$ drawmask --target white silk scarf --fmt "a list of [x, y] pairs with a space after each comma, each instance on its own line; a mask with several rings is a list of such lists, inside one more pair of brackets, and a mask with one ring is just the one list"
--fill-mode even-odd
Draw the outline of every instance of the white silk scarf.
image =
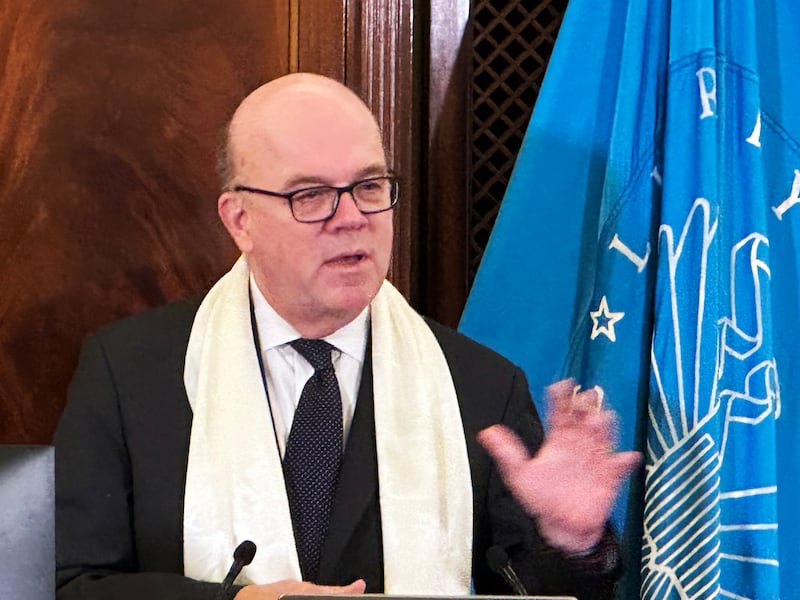
[[[239, 576], [238, 583], [258, 583], [301, 578], [282, 470], [252, 332], [248, 288], [249, 269], [243, 256], [205, 297], [195, 317], [187, 349], [183, 379], [193, 413], [184, 504], [184, 569], [187, 576], [204, 581], [221, 581], [227, 572], [234, 547], [246, 538], [255, 542], [258, 549], [254, 560]], [[371, 323], [374, 401], [386, 594], [467, 594], [470, 589], [472, 531], [472, 489], [464, 432], [450, 370], [440, 347], [431, 330], [390, 283], [385, 282], [371, 304]]]

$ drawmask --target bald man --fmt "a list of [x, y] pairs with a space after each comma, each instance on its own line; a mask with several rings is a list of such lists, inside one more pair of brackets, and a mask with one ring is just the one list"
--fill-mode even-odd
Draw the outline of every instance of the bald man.
[[230, 592], [238, 600], [275, 599], [283, 593], [319, 593], [506, 594], [513, 592], [489, 565], [487, 550], [502, 547], [530, 593], [574, 594], [581, 598], [609, 598], [619, 569], [615, 543], [605, 524], [620, 483], [639, 457], [613, 451], [613, 417], [591, 392], [577, 392], [573, 382], [561, 382], [550, 388], [550, 427], [546, 441], [521, 371], [488, 349], [416, 314], [385, 279], [392, 249], [392, 214], [400, 195], [400, 182], [386, 163], [380, 132], [367, 106], [347, 88], [320, 75], [294, 74], [270, 82], [248, 96], [233, 115], [219, 166], [224, 189], [218, 200], [218, 214], [243, 255], [204, 297], [151, 311], [112, 325], [87, 339], [57, 434], [57, 552], [59, 599], [216, 598], [236, 544], [251, 538], [259, 549]]

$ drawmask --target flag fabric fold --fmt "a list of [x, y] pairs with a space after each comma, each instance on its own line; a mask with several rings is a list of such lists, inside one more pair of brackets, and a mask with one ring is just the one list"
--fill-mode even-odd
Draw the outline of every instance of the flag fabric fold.
[[800, 598], [800, 510], [800, 445], [792, 441], [800, 431], [800, 114], [800, 71], [794, 66], [800, 34], [800, 4], [790, 0], [571, 0], [508, 189], [461, 322], [461, 330], [511, 358], [524, 369], [538, 402], [545, 384], [568, 375], [585, 387], [602, 386], [607, 401], [619, 412], [621, 447], [641, 449], [646, 461], [643, 478], [622, 495], [613, 516], [629, 550], [629, 575], [620, 597], [629, 598], [635, 586], [643, 598]]

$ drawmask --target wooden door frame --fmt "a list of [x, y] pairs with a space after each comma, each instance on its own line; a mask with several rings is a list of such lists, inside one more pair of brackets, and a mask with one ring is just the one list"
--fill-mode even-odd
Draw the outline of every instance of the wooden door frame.
[[470, 0], [343, 0], [346, 19], [345, 81], [363, 97], [375, 114], [384, 134], [389, 161], [402, 178], [402, 203], [395, 216], [395, 245], [389, 277], [418, 310], [448, 325], [457, 325], [466, 298], [468, 281], [469, 135], [471, 35], [469, 27]]

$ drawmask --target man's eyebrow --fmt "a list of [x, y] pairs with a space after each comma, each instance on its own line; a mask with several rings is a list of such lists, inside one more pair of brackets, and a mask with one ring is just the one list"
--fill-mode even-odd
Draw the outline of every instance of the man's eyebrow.
[[[325, 186], [329, 186], [333, 184], [327, 179], [320, 176], [312, 175], [297, 175], [285, 183], [283, 188], [289, 191], [306, 187]], [[355, 176], [354, 181], [365, 178], [387, 175], [390, 171], [385, 165], [376, 163], [358, 171]]]
[[379, 164], [375, 164], [365, 168], [358, 172], [357, 178], [364, 178], [387, 175], [390, 171], [385, 164], [381, 163]]

